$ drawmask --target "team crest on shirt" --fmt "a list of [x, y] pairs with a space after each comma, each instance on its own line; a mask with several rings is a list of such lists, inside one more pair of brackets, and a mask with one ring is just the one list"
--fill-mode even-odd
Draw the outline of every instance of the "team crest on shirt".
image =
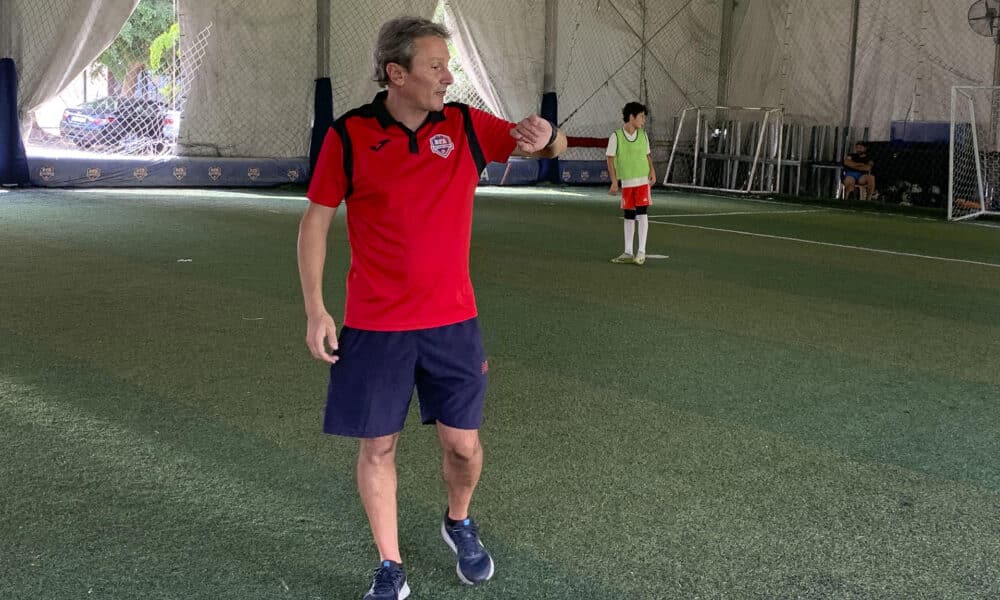
[[449, 136], [442, 134], [437, 134], [430, 138], [430, 148], [433, 153], [443, 158], [446, 158], [450, 155], [454, 148], [454, 144], [452, 140]]

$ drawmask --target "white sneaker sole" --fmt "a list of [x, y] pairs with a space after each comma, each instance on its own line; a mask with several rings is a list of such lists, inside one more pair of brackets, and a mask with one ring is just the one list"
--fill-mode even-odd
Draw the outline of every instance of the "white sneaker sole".
[[[400, 590], [397, 596], [397, 600], [404, 600], [409, 597], [411, 591], [408, 585], [408, 582], [404, 582], [403, 586]], [[366, 594], [365, 598], [370, 597]], [[372, 592], [369, 590], [369, 594]]]

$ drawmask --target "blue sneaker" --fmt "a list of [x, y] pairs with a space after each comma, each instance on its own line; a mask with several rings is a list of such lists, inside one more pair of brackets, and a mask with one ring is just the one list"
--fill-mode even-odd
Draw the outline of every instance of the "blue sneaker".
[[489, 553], [480, 541], [477, 526], [470, 517], [449, 526], [446, 511], [441, 528], [441, 536], [458, 558], [456, 569], [459, 578], [464, 584], [473, 585], [489, 580], [494, 575], [494, 563]]
[[379, 567], [373, 571], [373, 584], [362, 600], [403, 600], [411, 594], [402, 565], [385, 559]]

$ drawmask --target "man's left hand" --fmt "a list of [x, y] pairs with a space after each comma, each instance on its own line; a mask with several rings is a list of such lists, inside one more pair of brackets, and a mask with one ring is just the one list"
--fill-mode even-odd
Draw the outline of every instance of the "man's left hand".
[[530, 153], [538, 152], [544, 149], [548, 144], [552, 136], [553, 129], [551, 123], [537, 115], [532, 115], [520, 121], [509, 133], [517, 142], [517, 147], [521, 152]]

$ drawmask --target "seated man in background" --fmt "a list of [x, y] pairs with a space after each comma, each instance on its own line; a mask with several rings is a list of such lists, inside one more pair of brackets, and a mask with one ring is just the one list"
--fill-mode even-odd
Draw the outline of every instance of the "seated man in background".
[[868, 156], [866, 147], [862, 142], [857, 142], [854, 149], [854, 153], [848, 154], [843, 163], [844, 167], [843, 180], [845, 198], [849, 198], [853, 192], [856, 185], [860, 185], [864, 193], [861, 194], [861, 199], [873, 199], [875, 195], [875, 179], [872, 171], [874, 164], [873, 160]]

